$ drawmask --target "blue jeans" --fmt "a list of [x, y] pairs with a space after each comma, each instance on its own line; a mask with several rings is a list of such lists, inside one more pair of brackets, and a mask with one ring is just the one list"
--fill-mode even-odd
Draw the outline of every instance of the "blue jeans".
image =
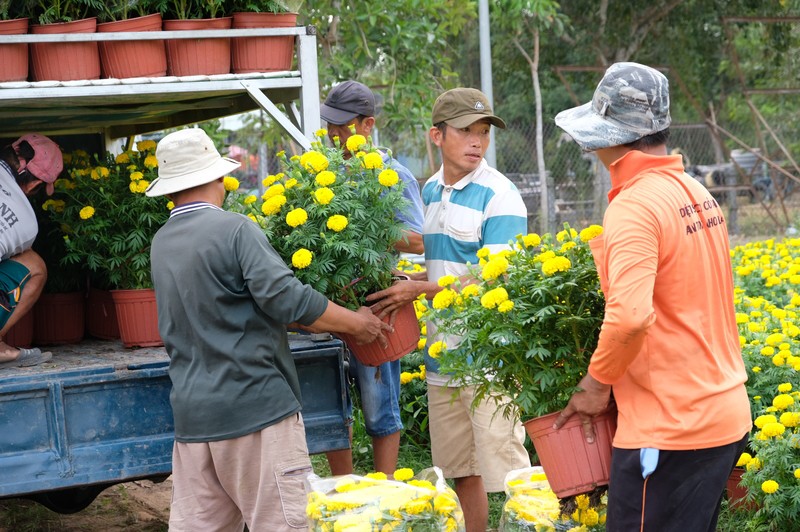
[[[349, 374], [353, 379], [360, 398], [367, 434], [373, 437], [383, 437], [396, 433], [403, 429], [399, 406], [400, 386], [400, 360], [387, 362], [377, 367], [366, 366], [358, 362], [355, 356], [350, 356]], [[352, 423], [352, 400], [348, 386], [347, 401], [347, 415]], [[377, 369], [380, 369], [380, 379], [376, 380]]]

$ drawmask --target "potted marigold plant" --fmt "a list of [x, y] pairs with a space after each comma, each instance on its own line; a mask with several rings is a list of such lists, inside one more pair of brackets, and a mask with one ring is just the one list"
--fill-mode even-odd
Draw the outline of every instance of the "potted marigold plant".
[[[271, 244], [301, 281], [312, 286], [336, 303], [354, 310], [364, 304], [364, 296], [391, 285], [397, 258], [392, 246], [402, 238], [404, 226], [394, 215], [408, 206], [402, 194], [402, 183], [393, 169], [384, 166], [382, 155], [362, 135], [353, 135], [348, 139], [347, 146], [355, 155], [346, 160], [340, 147], [324, 145], [321, 141], [314, 142], [313, 149], [298, 156], [289, 157], [281, 151], [278, 155], [284, 170], [263, 180], [266, 191], [261, 197], [239, 194], [229, 196], [226, 207], [244, 213], [262, 227]], [[409, 333], [398, 330], [399, 334], [389, 339], [391, 344], [397, 340], [397, 348], [406, 351], [398, 356], [396, 350], [390, 351], [396, 359], [414, 349], [419, 338], [419, 330], [413, 306], [409, 305], [411, 329]], [[360, 360], [365, 348], [350, 343]], [[323, 139], [327, 133], [320, 129], [316, 134]], [[395, 320], [395, 330], [400, 328]]]
[[[156, 143], [148, 140], [137, 143], [137, 149], [93, 158], [72, 156], [68, 165], [70, 178], [58, 181], [53, 201], [64, 201], [63, 210], [52, 209], [53, 217], [62, 226], [67, 252], [61, 261], [65, 264], [84, 263], [91, 273], [93, 283], [112, 290], [123, 343], [127, 346], [162, 345], [155, 324], [154, 300], [150, 272], [150, 243], [156, 231], [169, 217], [168, 203], [160, 198], [150, 198], [144, 195], [144, 191], [157, 174], [157, 160], [154, 154]], [[149, 324], [144, 338], [126, 337], [127, 327], [119, 300], [132, 298], [138, 308], [143, 309], [153, 303]]]
[[[438, 355], [442, 372], [475, 386], [476, 402], [494, 399], [503, 415], [519, 416], [525, 423], [554, 491], [561, 497], [591, 490], [597, 482], [593, 480], [565, 487], [556, 474], [557, 466], [546, 464], [550, 457], [549, 434], [539, 443], [539, 434], [532, 428], [538, 419], [549, 429], [554, 421], [541, 417], [562, 411], [585, 373], [597, 342], [604, 312], [604, 299], [588, 242], [602, 232], [601, 226], [591, 226], [579, 232], [565, 224], [565, 229], [555, 235], [519, 235], [513, 249], [490, 255], [486, 247], [478, 253], [480, 264], [473, 266], [473, 275], [479, 282], [462, 286], [456, 277], [448, 276], [438, 280], [443, 289], [432, 300], [432, 317], [442, 335], [428, 348], [431, 356]], [[610, 460], [610, 439], [604, 442], [599, 434], [597, 449], [606, 449]], [[447, 338], [452, 335], [461, 337], [457, 347], [447, 348]], [[577, 416], [571, 420], [577, 424], [578, 438], [584, 441]], [[561, 431], [571, 432], [569, 425]]]

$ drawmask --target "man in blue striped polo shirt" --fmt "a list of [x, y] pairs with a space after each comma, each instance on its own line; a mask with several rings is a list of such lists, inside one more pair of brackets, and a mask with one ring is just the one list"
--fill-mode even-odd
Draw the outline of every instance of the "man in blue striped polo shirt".
[[[486, 96], [475, 88], [456, 88], [441, 94], [434, 104], [429, 134], [432, 141], [440, 150], [443, 165], [424, 185], [422, 192], [425, 215], [423, 230], [426, 270], [366, 299], [375, 302], [372, 309], [381, 316], [393, 311], [424, 293], [429, 300], [441, 290], [436, 281], [445, 274], [460, 277], [463, 283], [469, 282], [469, 264], [478, 264], [477, 251], [486, 246], [493, 253], [509, 248], [517, 235], [527, 233], [527, 210], [516, 186], [482, 159], [489, 145], [491, 125], [505, 129], [503, 120], [494, 115]], [[486, 493], [502, 491], [505, 474], [511, 470], [531, 466], [524, 444], [524, 429], [518, 420], [509, 420], [497, 414], [497, 405], [490, 400], [472, 410], [473, 388], [450, 381], [449, 377], [438, 373], [438, 362], [426, 354], [429, 413], [433, 463], [442, 469], [446, 477], [455, 479], [455, 487], [464, 512], [468, 532], [485, 530], [488, 522], [488, 499]], [[427, 322], [428, 345], [439, 339], [434, 323]], [[449, 349], [458, 345], [458, 338], [450, 337], [445, 340]]]

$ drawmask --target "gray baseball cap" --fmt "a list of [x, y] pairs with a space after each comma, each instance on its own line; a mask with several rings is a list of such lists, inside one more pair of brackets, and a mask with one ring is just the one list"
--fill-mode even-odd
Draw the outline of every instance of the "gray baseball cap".
[[591, 151], [630, 143], [648, 135], [664, 130], [670, 125], [668, 80], [662, 73], [648, 66], [631, 62], [621, 62], [610, 65], [595, 91], [591, 102], [558, 113], [555, 118], [556, 125], [568, 133], [581, 147], [584, 151]]
[[371, 90], [363, 84], [356, 81], [348, 80], [337, 85], [330, 91], [324, 102], [320, 107], [320, 117], [329, 124], [340, 125], [346, 124], [358, 116], [375, 116], [375, 97]]

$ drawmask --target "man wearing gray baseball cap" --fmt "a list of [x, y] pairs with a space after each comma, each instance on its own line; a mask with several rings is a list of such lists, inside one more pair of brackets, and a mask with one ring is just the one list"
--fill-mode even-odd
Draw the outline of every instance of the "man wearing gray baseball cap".
[[613, 444], [607, 524], [608, 531], [714, 531], [725, 483], [745, 446], [752, 423], [735, 316], [731, 260], [724, 213], [705, 187], [684, 172], [681, 155], [668, 155], [669, 89], [667, 78], [656, 69], [627, 61], [610, 65], [589, 103], [560, 113], [555, 118], [556, 124], [567, 132], [584, 150], [594, 152], [611, 173], [611, 186], [603, 234], [590, 242], [607, 303], [600, 336], [585, 377], [554, 425], [559, 429], [574, 413], [581, 417], [587, 442], [595, 441], [591, 418], [607, 409], [612, 391], [620, 415]]

